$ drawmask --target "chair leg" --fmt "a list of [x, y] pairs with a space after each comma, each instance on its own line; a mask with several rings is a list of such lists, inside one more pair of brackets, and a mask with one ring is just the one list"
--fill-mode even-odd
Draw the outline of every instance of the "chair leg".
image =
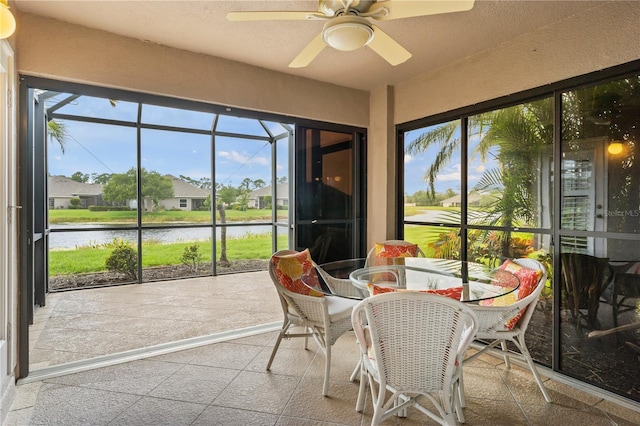
[[543, 395], [547, 403], [551, 403], [552, 401], [545, 387], [544, 386], [537, 370], [526, 345], [523, 337], [522, 341], [516, 336], [513, 341], [523, 355], [533, 375], [535, 380]]
[[356, 379], [356, 378], [360, 372], [362, 367], [362, 363], [360, 359], [357, 364], [350, 377], [350, 382], [354, 382]]
[[326, 345], [324, 352], [325, 352], [325, 372], [323, 390], [323, 396], [328, 396], [329, 381], [331, 361], [331, 345]]
[[453, 387], [452, 395], [453, 399], [453, 408], [456, 413], [459, 423], [465, 423], [465, 418], [463, 410], [464, 406], [464, 400], [462, 386], [462, 375], [460, 374], [458, 381], [454, 382]]
[[505, 363], [507, 369], [510, 369], [510, 358], [509, 360], [507, 345], [505, 340], [503, 340], [499, 343], [501, 343], [501, 346]]
[[457, 388], [458, 398], [458, 399], [460, 403], [460, 407], [463, 408], [466, 406], [465, 396], [464, 395], [464, 391], [463, 374], [462, 365], [461, 365], [457, 368], [461, 368], [460, 369]]
[[276, 353], [282, 340], [291, 324], [291, 323], [288, 319], [284, 319], [283, 325], [273, 349], [269, 360], [267, 365], [266, 370], [270, 370], [270, 368], [274, 359]]
[[356, 412], [362, 412], [364, 408], [364, 402], [365, 398], [366, 388], [368, 384], [368, 377], [362, 365], [361, 361], [359, 361], [360, 369], [360, 380], [359, 387], [358, 396], [356, 404]]

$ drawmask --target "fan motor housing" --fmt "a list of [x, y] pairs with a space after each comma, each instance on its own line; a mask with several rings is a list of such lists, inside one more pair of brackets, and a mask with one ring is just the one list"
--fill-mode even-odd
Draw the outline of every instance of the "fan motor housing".
[[[338, 16], [339, 12], [343, 11], [344, 7], [344, 2], [340, 0], [319, 0], [319, 11], [327, 16]], [[354, 0], [349, 7], [350, 11], [354, 14], [361, 13], [366, 13], [372, 5], [377, 1], [374, 0]]]
[[325, 24], [322, 35], [324, 42], [328, 45], [340, 51], [351, 51], [356, 50], [368, 44], [373, 39], [374, 33], [373, 29], [366, 19], [352, 15], [345, 15], [336, 17], [331, 19]]

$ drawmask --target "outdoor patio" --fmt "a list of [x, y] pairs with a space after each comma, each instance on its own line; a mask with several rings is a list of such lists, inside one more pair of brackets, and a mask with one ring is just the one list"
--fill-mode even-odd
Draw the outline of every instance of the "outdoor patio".
[[[38, 310], [31, 335], [32, 374], [17, 386], [17, 395], [7, 420], [6, 425], [72, 425], [105, 424], [116, 425], [279, 424], [339, 424], [358, 425], [371, 423], [370, 400], [364, 413], [354, 412], [358, 384], [347, 381], [358, 359], [354, 335], [349, 333], [339, 339], [333, 351], [329, 397], [321, 397], [324, 358], [313, 342], [305, 352], [300, 340], [284, 341], [269, 372], [264, 370], [276, 336], [276, 331], [259, 332], [251, 327], [259, 325], [281, 321], [281, 312], [275, 292], [266, 272], [242, 274], [57, 293], [49, 295], [47, 306]], [[468, 425], [532, 425], [543, 424], [634, 425], [640, 423], [640, 413], [554, 380], [545, 380], [554, 403], [546, 404], [528, 370], [515, 367], [506, 371], [501, 359], [485, 356], [464, 367], [467, 402], [465, 413]], [[386, 424], [424, 424], [429, 419], [411, 410], [407, 419], [391, 419]], [[81, 361], [94, 357], [102, 360], [104, 367], [83, 371], [88, 363]], [[59, 375], [55, 372], [63, 362], [78, 368], [74, 374]], [[162, 355], [145, 357], [134, 349], [152, 346]], [[120, 352], [129, 354], [129, 362], [119, 364], [111, 354]], [[183, 338], [181, 351], [176, 344], [172, 350], [168, 343]], [[243, 327], [245, 334], [228, 331]]]

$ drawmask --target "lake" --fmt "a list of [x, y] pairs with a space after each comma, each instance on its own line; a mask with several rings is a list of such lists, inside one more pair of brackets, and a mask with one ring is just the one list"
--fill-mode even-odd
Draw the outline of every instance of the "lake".
[[[52, 231], [49, 236], [49, 249], [72, 249], [83, 246], [94, 246], [112, 242], [114, 238], [119, 238], [133, 241], [137, 239], [136, 229], [110, 230], [100, 230], [82, 231], [83, 228], [91, 228], [100, 227], [100, 224], [91, 224], [71, 225], [66, 224], [51, 226]], [[184, 228], [162, 229], [143, 229], [143, 241], [152, 241], [166, 243], [210, 240], [212, 233], [211, 227], [205, 228]], [[252, 226], [237, 226], [227, 227], [227, 237], [236, 238], [242, 237], [248, 234], [267, 234], [271, 235], [272, 229], [271, 225], [254, 225]], [[78, 229], [78, 231], [64, 232], [55, 232], [55, 229], [61, 227]], [[220, 239], [221, 228], [216, 228], [216, 238]]]

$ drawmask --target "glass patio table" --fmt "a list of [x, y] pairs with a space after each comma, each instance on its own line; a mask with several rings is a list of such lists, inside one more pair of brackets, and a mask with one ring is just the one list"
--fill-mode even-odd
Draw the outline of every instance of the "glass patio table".
[[483, 264], [453, 260], [412, 257], [393, 259], [397, 264], [366, 266], [367, 259], [351, 259], [326, 263], [317, 266], [302, 277], [303, 284], [327, 295], [358, 299], [363, 299], [370, 295], [369, 285], [375, 285], [377, 292], [401, 290], [427, 291], [449, 296], [465, 302], [477, 302], [506, 295], [518, 289], [521, 281], [513, 274], [506, 270], [490, 268]]

